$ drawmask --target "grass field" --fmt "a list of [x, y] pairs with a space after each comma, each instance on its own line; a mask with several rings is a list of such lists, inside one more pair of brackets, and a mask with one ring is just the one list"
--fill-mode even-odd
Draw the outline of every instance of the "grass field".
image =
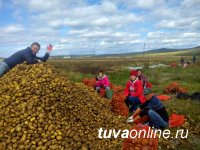
[[[153, 52], [149, 52], [147, 51], [145, 55], [146, 56], [150, 57], [165, 56], [165, 57], [168, 56], [181, 56], [188, 57], [188, 56], [190, 57], [196, 55], [196, 56], [200, 56], [200, 49], [199, 47], [197, 48], [190, 49], [186, 50], [188, 49], [182, 50], [171, 52], [155, 52], [157, 53]], [[138, 54], [137, 56], [142, 56], [142, 54]]]
[[[199, 52], [195, 50], [191, 51], [192, 50], [185, 50], [187, 51], [182, 51], [168, 52], [164, 52], [156, 53], [156, 56], [163, 56], [170, 55], [168, 56], [173, 55], [177, 56], [176, 55], [178, 56], [183, 55], [188, 55], [199, 54]], [[151, 57], [155, 56], [155, 53], [146, 53], [146, 56], [151, 56]], [[141, 54], [137, 56], [142, 56], [142, 54]]]
[[[159, 57], [135, 57], [127, 59], [123, 58], [117, 59], [102, 59], [104, 58], [96, 59], [88, 59], [60, 60], [51, 60], [47, 62], [57, 67], [56, 68], [64, 74], [71, 80], [77, 82], [81, 82], [83, 78], [88, 77], [94, 77], [98, 69], [103, 69], [109, 77], [112, 83], [119, 85], [125, 86], [125, 84], [129, 78], [129, 69], [126, 67], [144, 66], [143, 73], [147, 77], [149, 81], [153, 83], [153, 92], [156, 94], [161, 94], [165, 86], [172, 82], [176, 82], [180, 83], [183, 87], [187, 88], [189, 94], [196, 92], [200, 92], [200, 63], [192, 64], [187, 68], [177, 67], [160, 67], [152, 69], [148, 67], [149, 65], [162, 63], [167, 64], [174, 62], [179, 63], [180, 57], [176, 57], [172, 56], [167, 58], [158, 56]], [[165, 101], [164, 104], [170, 114], [174, 112], [180, 114], [186, 115], [188, 119], [189, 127], [187, 128], [198, 130], [195, 134], [189, 132], [189, 138], [184, 140], [176, 139], [175, 140], [171, 139], [162, 141], [160, 145], [160, 149], [178, 149], [183, 150], [189, 149], [200, 150], [200, 137], [199, 133], [200, 129], [200, 102], [189, 100], [182, 100], [176, 99], [175, 95], [172, 95], [172, 99], [169, 101]], [[186, 59], [191, 60], [190, 55]], [[173, 131], [175, 129], [169, 129]]]

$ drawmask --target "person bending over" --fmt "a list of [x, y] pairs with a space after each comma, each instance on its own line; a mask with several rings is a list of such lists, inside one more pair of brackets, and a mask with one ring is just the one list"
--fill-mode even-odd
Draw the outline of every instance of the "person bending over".
[[163, 129], [167, 127], [168, 127], [169, 121], [169, 117], [165, 107], [162, 103], [156, 96], [151, 93], [145, 93], [146, 101], [146, 102], [141, 105], [140, 106], [135, 112], [132, 116], [127, 119], [127, 122], [130, 123], [134, 122], [141, 117], [148, 116], [149, 120], [149, 126], [159, 129]]
[[36, 42], [33, 42], [30, 47], [28, 47], [25, 49], [19, 51], [10, 56], [11, 57], [6, 58], [1, 62], [0, 63], [0, 77], [1, 77], [7, 72], [13, 68], [18, 64], [20, 64], [24, 62], [25, 61], [29, 64], [34, 64], [40, 62], [45, 62], [49, 57], [51, 50], [52, 52], [53, 47], [50, 43], [47, 47], [47, 51], [44, 57], [37, 57], [36, 55], [40, 49], [40, 44]]

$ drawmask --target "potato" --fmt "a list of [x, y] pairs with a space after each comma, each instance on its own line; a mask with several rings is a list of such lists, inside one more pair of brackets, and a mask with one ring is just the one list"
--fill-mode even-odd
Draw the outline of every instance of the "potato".
[[39, 64], [30, 65], [22, 64], [18, 65], [3, 76], [0, 80], [0, 85], [2, 85], [0, 89], [0, 112], [1, 116], [0, 123], [0, 138], [5, 144], [0, 143], [0, 149], [28, 149], [32, 150], [41, 149], [80, 149], [84, 150], [91, 149], [121, 149], [121, 146], [123, 139], [111, 139], [106, 141], [106, 142], [97, 138], [98, 134], [97, 130], [101, 127], [109, 129], [117, 128], [118, 129], [124, 128], [129, 129], [123, 122], [125, 122], [125, 118], [117, 116], [110, 109], [108, 101], [98, 96], [94, 90], [81, 83], [73, 83], [51, 66], [44, 63]]

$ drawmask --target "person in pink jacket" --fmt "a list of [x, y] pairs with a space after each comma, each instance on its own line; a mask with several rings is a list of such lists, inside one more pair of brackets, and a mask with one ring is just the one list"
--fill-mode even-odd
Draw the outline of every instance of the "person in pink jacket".
[[97, 75], [96, 80], [97, 81], [96, 84], [96, 91], [99, 91], [101, 87], [102, 88], [105, 88], [106, 90], [110, 90], [110, 82], [108, 78], [103, 72], [103, 70], [100, 70]]

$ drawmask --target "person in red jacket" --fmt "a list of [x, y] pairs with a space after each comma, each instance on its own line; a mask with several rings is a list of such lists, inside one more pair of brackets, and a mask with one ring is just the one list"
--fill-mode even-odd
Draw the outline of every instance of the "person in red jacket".
[[124, 93], [126, 97], [126, 98], [125, 102], [127, 106], [131, 106], [130, 108], [130, 112], [131, 110], [132, 112], [136, 110], [138, 106], [146, 101], [146, 99], [143, 94], [143, 83], [139, 80], [137, 76], [137, 72], [136, 70], [132, 70], [130, 73], [130, 80], [127, 82], [126, 87], [124, 91]]

